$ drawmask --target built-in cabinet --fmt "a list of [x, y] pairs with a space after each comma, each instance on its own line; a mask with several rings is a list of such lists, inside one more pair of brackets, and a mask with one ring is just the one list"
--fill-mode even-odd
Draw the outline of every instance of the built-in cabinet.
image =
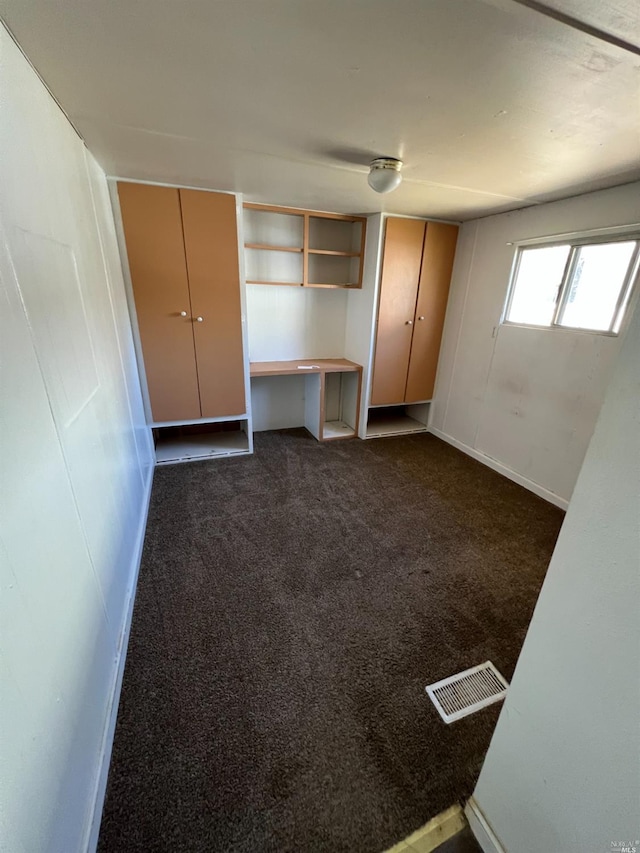
[[193, 319], [185, 256], [179, 191], [171, 188], [125, 183], [119, 183], [118, 193], [126, 243], [129, 270], [134, 293], [138, 330], [144, 354], [144, 366], [152, 417], [156, 421], [186, 420], [200, 418], [201, 412], [195, 357]]
[[[117, 188], [149, 404], [159, 462], [190, 457], [190, 449], [197, 449], [197, 457], [249, 451], [246, 426], [245, 367], [243, 339], [236, 200], [235, 195], [125, 182], [119, 182]], [[239, 419], [232, 427], [202, 428], [202, 437], [193, 428], [179, 427], [182, 422]]]
[[363, 385], [359, 437], [370, 438], [427, 431], [458, 231], [456, 224], [382, 214], [368, 216], [362, 290], [348, 293], [344, 356], [363, 365]]
[[371, 397], [371, 406], [385, 406], [420, 403], [431, 400], [433, 392], [458, 230], [456, 225], [399, 218], [389, 218], [386, 223], [383, 251]]
[[190, 290], [196, 361], [202, 418], [210, 418], [244, 414], [246, 410], [238, 244], [236, 214], [236, 201], [234, 195], [181, 189], [180, 194], [186, 262]]

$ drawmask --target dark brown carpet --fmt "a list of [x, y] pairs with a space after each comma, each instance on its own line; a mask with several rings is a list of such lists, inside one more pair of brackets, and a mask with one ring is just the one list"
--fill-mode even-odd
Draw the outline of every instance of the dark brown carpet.
[[187, 853], [380, 853], [472, 791], [500, 709], [489, 708], [448, 727], [441, 722], [423, 690], [426, 684], [489, 659], [510, 679], [563, 517], [562, 512], [430, 435], [320, 445], [302, 430], [257, 434], [255, 456], [165, 467], [156, 472], [99, 846], [100, 853]]

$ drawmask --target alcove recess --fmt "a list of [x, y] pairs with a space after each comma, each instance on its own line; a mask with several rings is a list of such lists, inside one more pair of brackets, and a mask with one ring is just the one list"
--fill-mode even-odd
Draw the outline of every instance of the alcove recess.
[[248, 203], [244, 203], [245, 260], [247, 284], [260, 284], [328, 288], [343, 288], [358, 289], [362, 287], [362, 275], [366, 220], [362, 217]]
[[205, 423], [186, 424], [153, 428], [152, 432], [155, 447], [156, 461], [158, 465], [187, 461], [192, 461], [244, 454], [251, 452], [247, 418]]

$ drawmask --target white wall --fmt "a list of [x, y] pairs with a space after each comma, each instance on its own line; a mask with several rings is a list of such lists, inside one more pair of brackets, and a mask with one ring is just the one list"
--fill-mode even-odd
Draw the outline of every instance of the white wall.
[[100, 775], [103, 743], [108, 724], [148, 496], [152, 454], [144, 419], [118, 255], [105, 178], [5, 30], [0, 27], [0, 199], [1, 356], [0, 421], [0, 597], [2, 734], [0, 741], [0, 848], [14, 853], [73, 852], [86, 848]]
[[624, 841], [640, 848], [640, 624], [638, 609], [640, 586], [640, 310], [636, 312], [622, 347], [598, 420], [499, 721], [473, 797], [507, 853], [599, 853], [612, 849], [612, 842]]
[[508, 242], [640, 222], [640, 182], [625, 186], [466, 223], [460, 231], [430, 424], [433, 431], [486, 461], [497, 460], [504, 472], [563, 506], [569, 500], [585, 454], [620, 343], [618, 338], [573, 331], [531, 329], [499, 325], [507, 290], [515, 248]]
[[310, 358], [334, 358], [343, 356], [348, 291], [336, 289], [319, 289], [272, 285], [247, 285], [248, 336], [250, 361], [288, 360]]

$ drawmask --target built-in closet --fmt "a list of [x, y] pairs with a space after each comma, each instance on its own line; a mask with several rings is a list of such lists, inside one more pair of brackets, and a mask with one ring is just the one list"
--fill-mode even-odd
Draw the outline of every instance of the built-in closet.
[[153, 428], [158, 463], [185, 458], [250, 451], [250, 438], [248, 434], [236, 199], [235, 195], [125, 182], [119, 182], [117, 188], [139, 340], [139, 360], [146, 387], [149, 421]]
[[364, 381], [359, 436], [366, 438], [425, 431], [428, 425], [429, 412], [434, 386], [458, 231], [456, 224], [393, 216], [375, 215], [368, 219], [369, 244], [366, 251], [362, 294], [351, 294], [345, 340], [346, 356], [364, 364]]
[[458, 230], [455, 225], [391, 217], [386, 223], [380, 284], [380, 292], [371, 396], [371, 406], [419, 403], [430, 400], [433, 394], [438, 358]]

